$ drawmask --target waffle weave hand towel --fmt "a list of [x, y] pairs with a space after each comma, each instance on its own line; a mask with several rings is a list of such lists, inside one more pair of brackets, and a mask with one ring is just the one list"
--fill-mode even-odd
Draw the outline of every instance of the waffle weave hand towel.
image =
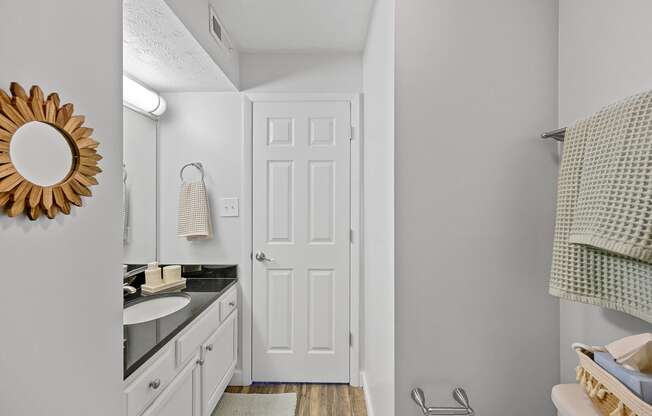
[[626, 99], [603, 109], [593, 117], [588, 131], [587, 144], [584, 152], [578, 198], [568, 242], [587, 245], [646, 262], [652, 262], [652, 92], [646, 92]]
[[177, 236], [189, 239], [207, 239], [212, 237], [212, 229], [210, 217], [210, 209], [206, 187], [203, 181], [195, 182], [182, 182], [179, 201]]
[[549, 289], [550, 294], [567, 300], [586, 303], [621, 311], [638, 317], [652, 323], [652, 264], [579, 244], [573, 244], [569, 240], [577, 205], [585, 152], [590, 145], [589, 140], [594, 123], [599, 122], [600, 117], [596, 115], [567, 129], [564, 142], [564, 152], [559, 175], [556, 219], [553, 249], [553, 259]]

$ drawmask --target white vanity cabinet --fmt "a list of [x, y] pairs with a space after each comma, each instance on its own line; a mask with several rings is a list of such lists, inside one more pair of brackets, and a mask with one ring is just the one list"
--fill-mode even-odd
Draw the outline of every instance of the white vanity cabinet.
[[201, 416], [200, 409], [201, 409], [200, 372], [200, 359], [198, 353], [181, 371], [172, 382], [161, 394], [158, 398], [146, 411], [142, 416]]
[[237, 361], [238, 316], [237, 307], [237, 285], [231, 288], [216, 300], [209, 307], [131, 376], [126, 381], [125, 389], [126, 403], [126, 416], [210, 416], [233, 375]]
[[208, 339], [202, 346], [202, 364], [201, 368], [202, 400], [203, 416], [209, 416], [219, 401], [233, 374], [237, 360], [237, 313], [232, 313], [212, 335]]

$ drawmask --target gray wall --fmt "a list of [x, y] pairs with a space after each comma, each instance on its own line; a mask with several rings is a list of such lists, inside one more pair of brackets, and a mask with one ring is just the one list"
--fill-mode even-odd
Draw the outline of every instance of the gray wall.
[[120, 1], [51, 0], [0, 0], [0, 88], [8, 89], [10, 81], [17, 81], [27, 88], [38, 83], [46, 93], [58, 91], [63, 102], [74, 102], [76, 113], [85, 115], [87, 125], [95, 129], [95, 136], [100, 142], [99, 151], [104, 158], [100, 163], [104, 171], [98, 176], [99, 186], [92, 187], [93, 197], [83, 199], [85, 207], [72, 209], [71, 215], [31, 222], [24, 218], [12, 219], [0, 214], [0, 257], [2, 265], [0, 300], [0, 323], [2, 342], [0, 357], [0, 414], [15, 416], [51, 415], [84, 416], [117, 416], [124, 411], [122, 388], [122, 315], [121, 272], [122, 255], [121, 179], [122, 145], [121, 30], [122, 14]]
[[408, 396], [411, 388], [422, 385], [431, 404], [453, 404], [449, 393], [457, 384], [465, 387], [478, 414], [486, 416], [518, 415], [547, 416], [553, 414], [549, 390], [559, 380], [559, 302], [547, 294], [554, 218], [556, 165], [554, 145], [537, 139], [541, 131], [557, 126], [557, 2], [553, 0], [499, 0], [493, 1], [415, 0], [396, 3], [396, 415], [406, 416], [420, 414]]
[[[608, 104], [632, 94], [652, 88], [652, 55], [649, 50], [652, 37], [652, 25], [648, 22], [652, 12], [652, 3], [648, 0], [628, 0], [616, 2], [608, 0], [561, 0], [559, 10], [559, 119], [561, 125], [569, 125], [575, 120], [586, 117]], [[573, 370], [578, 360], [570, 347], [572, 342], [579, 341], [596, 345], [602, 345], [623, 336], [652, 330], [652, 325], [641, 320], [622, 313], [587, 305], [562, 301], [560, 313], [561, 333], [560, 339], [561, 359], [561, 380], [570, 383], [574, 378]]]
[[394, 101], [394, 0], [377, 0], [374, 7], [363, 57], [364, 125], [364, 221], [363, 312], [363, 354], [362, 358], [363, 380], [369, 413], [374, 416], [393, 415], [394, 405], [394, 295]]

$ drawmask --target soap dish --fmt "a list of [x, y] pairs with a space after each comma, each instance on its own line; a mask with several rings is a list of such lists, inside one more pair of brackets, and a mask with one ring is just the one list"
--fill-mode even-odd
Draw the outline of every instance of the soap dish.
[[178, 281], [168, 283], [164, 283], [160, 285], [152, 286], [145, 284], [141, 285], [141, 294], [145, 296], [150, 295], [161, 293], [171, 292], [181, 290], [186, 288], [186, 278], [182, 278]]

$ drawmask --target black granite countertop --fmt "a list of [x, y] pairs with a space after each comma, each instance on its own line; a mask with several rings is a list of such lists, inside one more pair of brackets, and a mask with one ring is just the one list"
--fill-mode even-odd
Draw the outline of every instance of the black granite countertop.
[[[186, 288], [180, 292], [186, 294], [190, 300], [189, 304], [176, 312], [158, 319], [141, 323], [129, 325], [123, 325], [124, 342], [123, 347], [123, 374], [124, 380], [128, 377], [164, 346], [227, 290], [237, 282], [237, 266], [183, 266], [182, 276], [186, 279]], [[147, 296], [141, 296], [139, 289], [136, 294], [125, 297], [125, 307], [149, 298], [174, 295], [176, 293]], [[138, 288], [144, 281], [144, 275], [137, 276], [132, 285]]]

